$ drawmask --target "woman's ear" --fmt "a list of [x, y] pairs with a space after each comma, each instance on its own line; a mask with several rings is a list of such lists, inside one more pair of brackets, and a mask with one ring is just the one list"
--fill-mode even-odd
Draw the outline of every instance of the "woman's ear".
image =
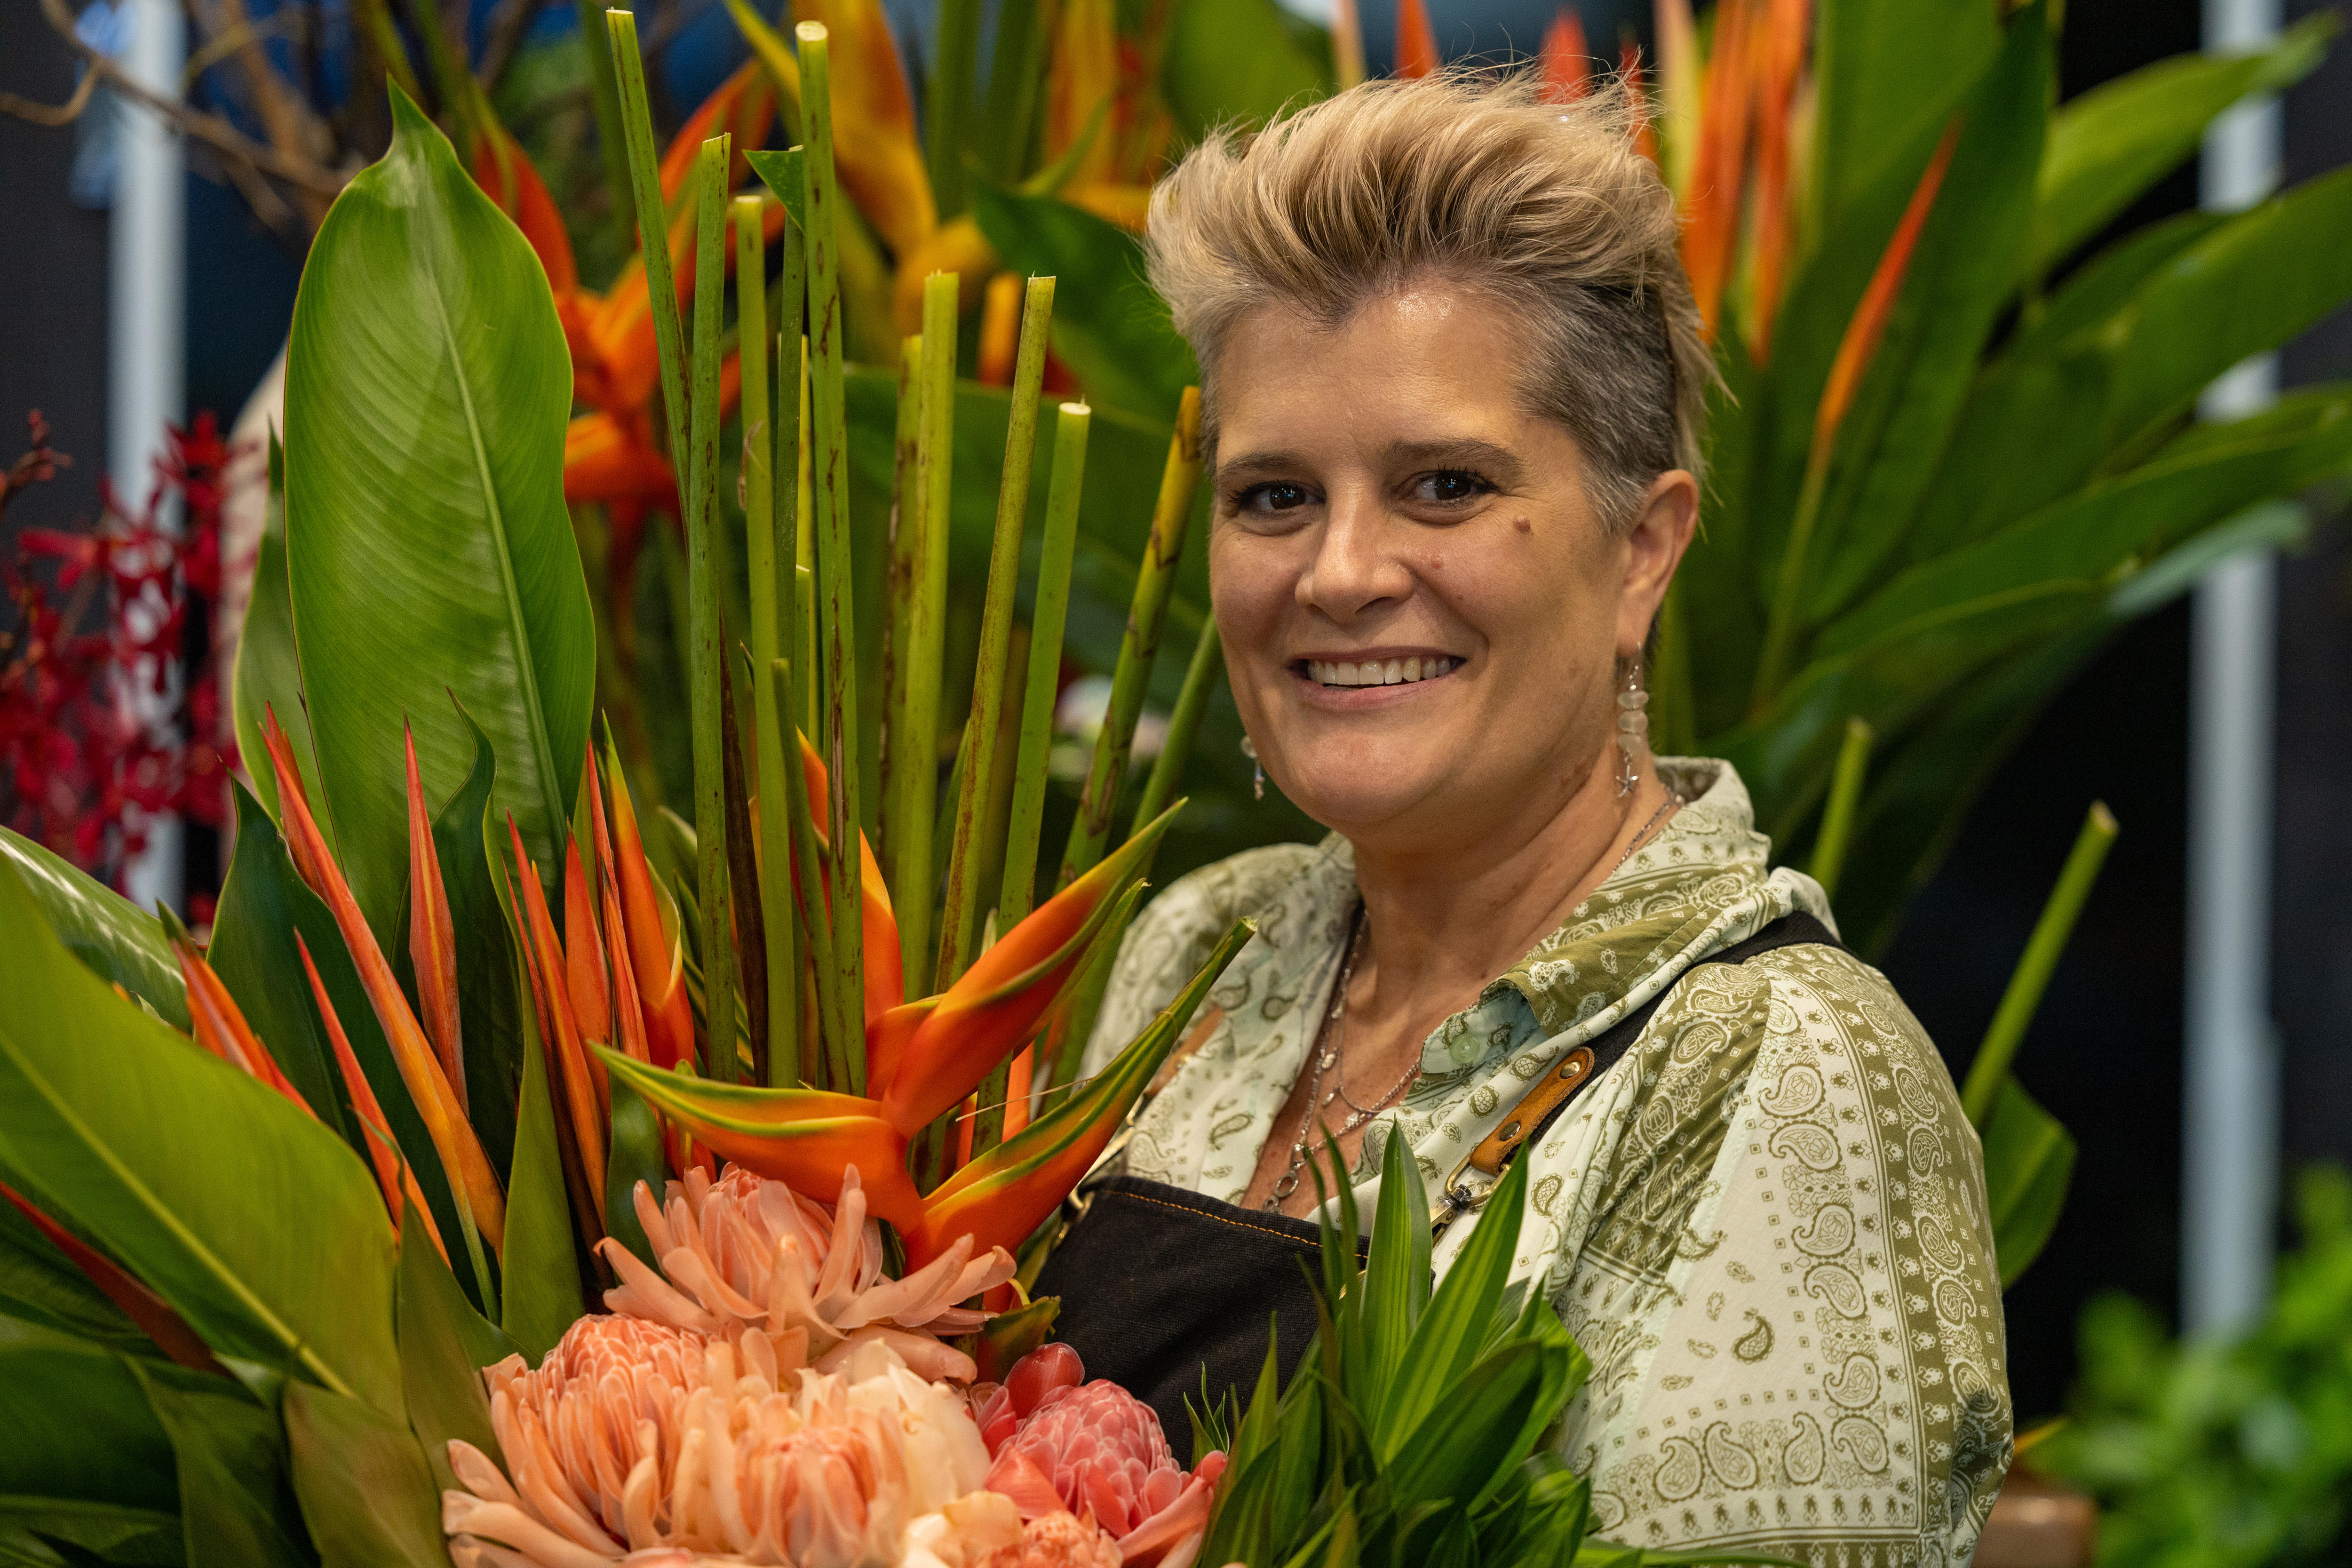
[[1622, 659], [1637, 657], [1648, 639], [1651, 627], [1676, 569], [1695, 532], [1698, 502], [1698, 483], [1691, 473], [1678, 468], [1661, 473], [1647, 488], [1625, 536], [1625, 573], [1621, 590], [1617, 652]]

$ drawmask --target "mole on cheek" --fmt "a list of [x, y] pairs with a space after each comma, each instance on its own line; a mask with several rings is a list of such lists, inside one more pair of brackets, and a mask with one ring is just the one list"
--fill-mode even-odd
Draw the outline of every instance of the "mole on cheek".
[[1532, 534], [1532, 523], [1530, 519], [1523, 515], [1517, 519], [1514, 525], [1517, 532], [1524, 534]]

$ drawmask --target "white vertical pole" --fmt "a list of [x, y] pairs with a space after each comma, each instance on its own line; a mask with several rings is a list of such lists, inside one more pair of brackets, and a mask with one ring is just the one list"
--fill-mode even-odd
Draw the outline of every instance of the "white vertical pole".
[[[164, 449], [165, 426], [184, 423], [184, 161], [180, 138], [157, 114], [125, 101], [118, 120], [119, 163], [110, 227], [109, 471], [123, 507], [142, 508], [154, 481], [154, 460]], [[121, 66], [143, 86], [177, 99], [185, 56], [184, 20], [176, 0], [116, 0], [129, 13]], [[176, 818], [149, 820], [145, 850], [126, 868], [125, 890], [143, 909], [162, 900], [179, 907], [183, 890], [181, 832]], [[176, 668], [168, 670], [160, 710], [176, 704], [181, 682]], [[128, 682], [137, 690], [152, 691], [149, 679]]]
[[[2267, 549], [2246, 552], [2216, 566], [2199, 585], [2193, 604], [2185, 1070], [2182, 1320], [2189, 1334], [2225, 1333], [2251, 1323], [2263, 1310], [2270, 1280], [2279, 1159], [2279, 1052], [2269, 1010], [2276, 575], [2275, 555]], [[2238, 210], [2265, 198], [2276, 184], [2281, 153], [2279, 105], [2273, 98], [2234, 110], [2213, 125], [2204, 145], [2200, 199], [2209, 210]], [[2279, 0], [2204, 0], [2204, 45], [2210, 50], [2243, 50], [2269, 43], [2279, 31]], [[2216, 382], [2200, 404], [2206, 418], [2238, 417], [2257, 411], [2276, 397], [2275, 355], [2246, 362]]]

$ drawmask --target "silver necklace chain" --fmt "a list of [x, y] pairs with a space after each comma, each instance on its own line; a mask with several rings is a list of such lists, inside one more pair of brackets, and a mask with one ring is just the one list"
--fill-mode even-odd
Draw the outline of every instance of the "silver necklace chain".
[[[1364, 938], [1365, 918], [1360, 903], [1355, 913], [1348, 952], [1319, 1034], [1321, 1037], [1310, 1089], [1310, 1102], [1285, 1172], [1261, 1207], [1266, 1212], [1276, 1212], [1298, 1189], [1315, 1132], [1321, 1128], [1335, 1139], [1347, 1136], [1384, 1110], [1404, 1092], [1421, 1073], [1418, 1052], [1402, 1076], [1370, 1108], [1360, 1106], [1345, 1091], [1343, 1067], [1335, 1074], [1344, 1049], [1346, 1004]], [[1337, 1099], [1349, 1110], [1340, 1126], [1329, 1129], [1320, 1113]], [[1326, 1075], [1332, 1077], [1331, 1088], [1324, 1089]]]
[[[1370, 1107], [1360, 1106], [1347, 1092], [1340, 1058], [1344, 1049], [1347, 1001], [1365, 933], [1364, 911], [1360, 902], [1355, 910], [1348, 951], [1320, 1029], [1309, 1106], [1293, 1146], [1289, 1163], [1261, 1208], [1275, 1213], [1297, 1192], [1315, 1131], [1323, 1127], [1333, 1139], [1347, 1136], [1390, 1107], [1420, 1075], [1421, 1064], [1417, 1052], [1403, 1075]], [[1612, 871], [1622, 868], [1643, 845], [1667, 813], [1684, 803], [1677, 792], [1673, 792], [1641, 826]], [[1349, 1112], [1339, 1128], [1328, 1129], [1319, 1114], [1336, 1100], [1345, 1105]], [[1331, 1088], [1324, 1089], [1325, 1077], [1331, 1077]]]

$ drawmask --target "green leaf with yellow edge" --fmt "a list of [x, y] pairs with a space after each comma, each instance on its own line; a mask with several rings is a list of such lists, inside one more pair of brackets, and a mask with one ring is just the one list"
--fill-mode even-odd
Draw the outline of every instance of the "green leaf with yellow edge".
[[319, 765], [312, 802], [362, 910], [387, 949], [405, 943], [398, 927], [408, 866], [402, 723], [413, 720], [421, 772], [434, 781], [465, 777], [474, 757], [474, 739], [447, 709], [453, 694], [483, 728], [501, 761], [490, 809], [500, 819], [512, 811], [541, 870], [561, 866], [560, 849], [587, 741], [594, 664], [593, 615], [562, 488], [562, 446], [572, 395], [570, 359], [543, 269], [522, 235], [468, 176], [440, 133], [395, 87], [392, 149], [343, 189], [313, 241], [298, 299], [289, 350], [286, 447], [287, 539], [294, 627]]
[[323, 1568], [383, 1568], [439, 1563], [447, 1553], [439, 1524], [438, 1492], [422, 1450], [407, 1426], [373, 1408], [300, 1383], [287, 1384], [284, 1412], [295, 1493]]
[[340, 1138], [268, 1087], [213, 1057], [115, 994], [56, 942], [18, 876], [0, 868], [0, 1163], [37, 1185], [25, 1195], [101, 1246], [183, 1315], [217, 1352], [289, 1370], [392, 1413], [401, 1407], [391, 1321], [392, 1230], [373, 1178]]
[[1983, 1131], [1986, 1193], [2002, 1286], [2006, 1290], [2030, 1267], [2050, 1238], [2062, 1211], [2076, 1157], [2076, 1145], [2071, 1134], [2011, 1077], [2005, 1081]]
[[0, 861], [13, 868], [53, 933], [89, 971], [146, 1002], [165, 1021], [184, 1030], [189, 1023], [183, 979], [157, 920], [47, 848], [0, 826]]

